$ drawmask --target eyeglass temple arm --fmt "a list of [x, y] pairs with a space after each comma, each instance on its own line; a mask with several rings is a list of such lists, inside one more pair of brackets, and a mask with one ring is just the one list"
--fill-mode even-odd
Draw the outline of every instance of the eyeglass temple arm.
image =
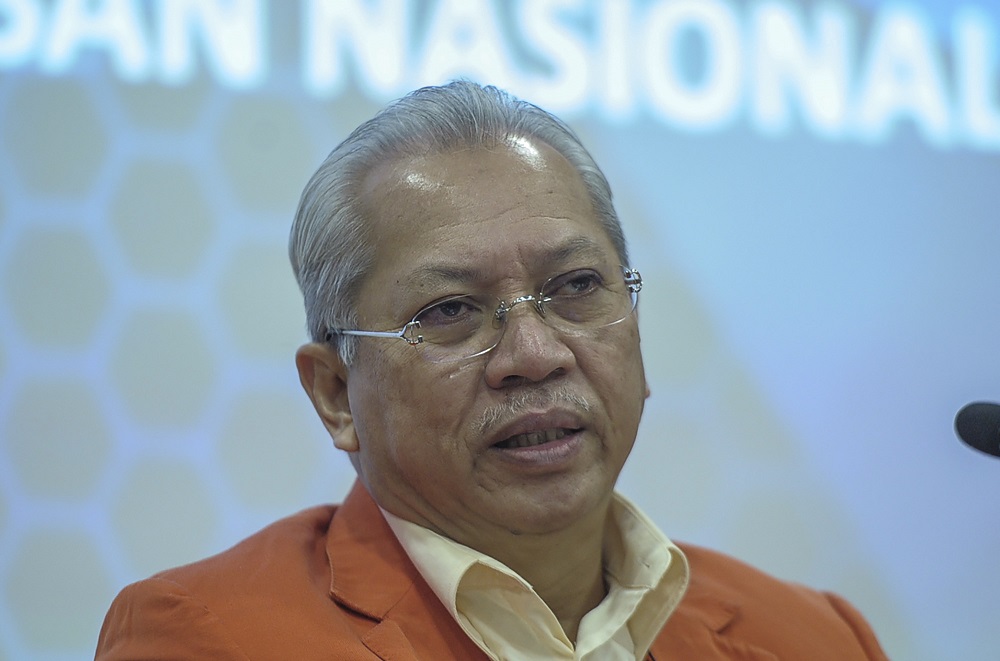
[[419, 330], [420, 326], [420, 322], [415, 320], [406, 324], [403, 328], [398, 331], [371, 331], [348, 329], [332, 329], [327, 332], [328, 339], [335, 335], [348, 335], [374, 337], [395, 338], [403, 339], [411, 345], [415, 345], [423, 342], [423, 336], [413, 334], [414, 331]]

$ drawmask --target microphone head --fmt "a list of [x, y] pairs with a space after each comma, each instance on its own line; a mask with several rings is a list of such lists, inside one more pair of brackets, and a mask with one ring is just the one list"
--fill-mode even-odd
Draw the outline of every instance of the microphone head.
[[960, 439], [972, 448], [1000, 458], [1000, 404], [984, 402], [975, 402], [967, 405], [958, 412], [955, 419], [955, 430]]

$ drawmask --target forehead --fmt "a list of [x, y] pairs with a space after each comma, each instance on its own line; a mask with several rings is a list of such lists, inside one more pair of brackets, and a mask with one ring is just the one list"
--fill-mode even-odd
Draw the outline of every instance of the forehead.
[[494, 280], [557, 266], [551, 262], [574, 257], [615, 259], [616, 253], [594, 211], [586, 189], [578, 173], [558, 152], [543, 143], [524, 140], [492, 149], [479, 148], [402, 158], [373, 170], [364, 182], [363, 197], [376, 257], [370, 280], [379, 287], [398, 287], [407, 283], [418, 272], [451, 272], [456, 280]]

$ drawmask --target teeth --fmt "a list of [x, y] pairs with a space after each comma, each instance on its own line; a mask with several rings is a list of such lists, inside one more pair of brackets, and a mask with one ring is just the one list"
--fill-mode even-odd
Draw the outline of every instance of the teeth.
[[519, 448], [530, 447], [557, 440], [566, 436], [570, 431], [560, 428], [515, 435], [498, 444], [499, 447], [506, 448]]

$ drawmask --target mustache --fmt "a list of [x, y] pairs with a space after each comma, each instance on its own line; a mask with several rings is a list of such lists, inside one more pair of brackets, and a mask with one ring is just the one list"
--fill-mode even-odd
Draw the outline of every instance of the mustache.
[[522, 391], [510, 394], [503, 402], [485, 409], [477, 421], [480, 434], [485, 435], [491, 430], [505, 424], [509, 421], [531, 410], [541, 408], [555, 404], [563, 404], [588, 414], [591, 410], [591, 405], [586, 398], [566, 388], [542, 388]]

